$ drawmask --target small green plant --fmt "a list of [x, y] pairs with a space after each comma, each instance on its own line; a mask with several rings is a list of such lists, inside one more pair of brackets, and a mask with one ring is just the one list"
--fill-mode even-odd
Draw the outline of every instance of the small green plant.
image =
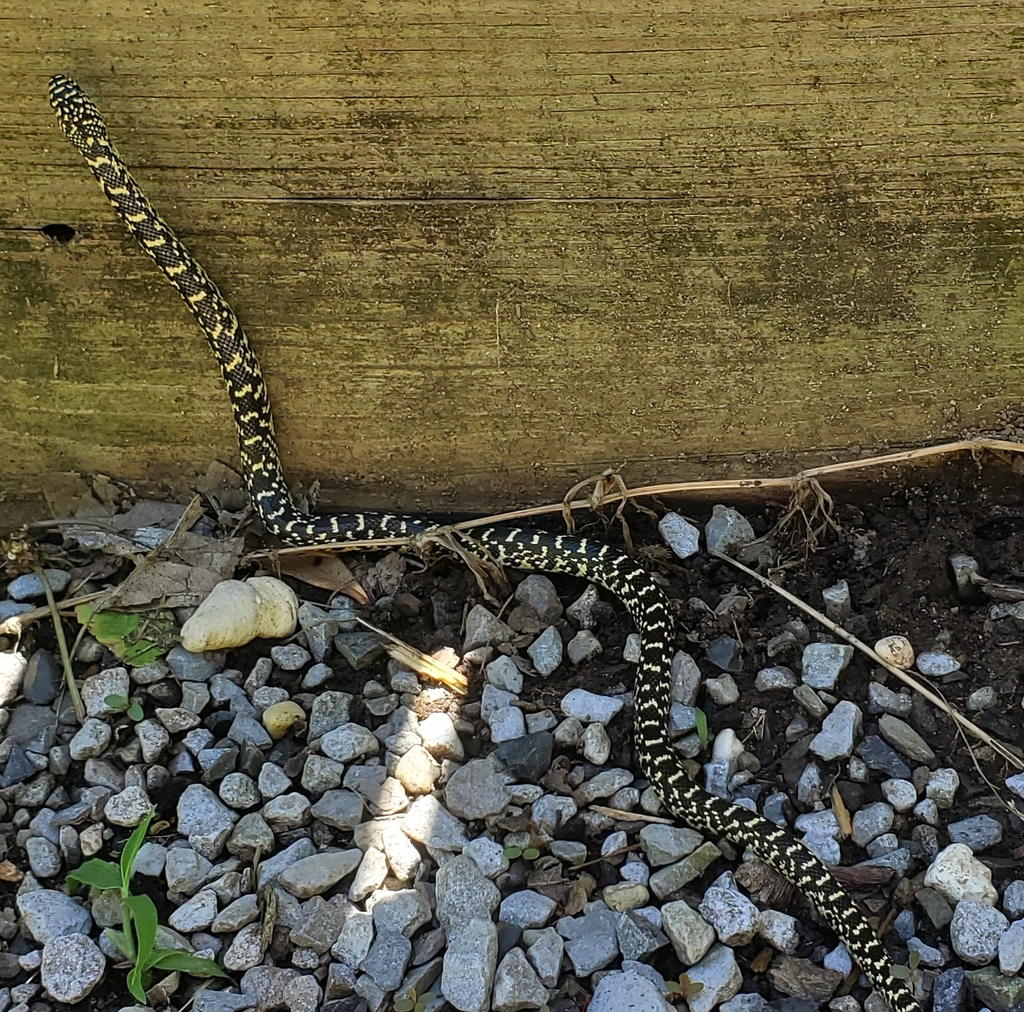
[[891, 967], [891, 976], [904, 981], [911, 982], [915, 981], [918, 976], [918, 971], [921, 961], [921, 953], [915, 949], [910, 949], [908, 955], [908, 965], [894, 964]]
[[418, 996], [414, 988], [410, 988], [409, 995], [407, 998], [399, 999], [395, 1001], [393, 1007], [395, 1012], [424, 1012], [425, 1008], [438, 996], [433, 992], [427, 992]]
[[122, 953], [134, 964], [127, 978], [128, 987], [135, 999], [144, 1004], [148, 979], [153, 970], [177, 971], [199, 975], [227, 977], [224, 971], [212, 960], [178, 950], [155, 947], [159, 916], [150, 896], [132, 894], [131, 887], [134, 864], [156, 811], [151, 809], [131, 834], [121, 853], [119, 864], [96, 858], [88, 860], [66, 877], [72, 889], [78, 885], [119, 892], [122, 904], [122, 931], [106, 929], [108, 936]]
[[116, 713], [127, 713], [130, 719], [136, 722], [144, 720], [144, 712], [140, 704], [137, 699], [128, 697], [118, 694], [112, 694], [105, 697], [104, 701], [106, 706], [112, 711]]
[[707, 717], [703, 710], [699, 708], [694, 709], [695, 726], [702, 748], [706, 747], [709, 741], [709, 732], [708, 728]]
[[669, 1000], [688, 1000], [701, 992], [704, 986], [700, 981], [692, 981], [685, 972], [680, 974], [678, 980], [669, 980], [665, 983], [669, 993]]
[[540, 850], [534, 846], [519, 847], [521, 846], [512, 845], [504, 848], [502, 853], [506, 859], [513, 861], [521, 857], [525, 860], [529, 862], [535, 861], [540, 855]]
[[106, 646], [120, 659], [133, 666], [141, 666], [152, 662], [167, 652], [174, 645], [175, 619], [170, 611], [158, 611], [143, 617], [135, 613], [115, 611], [94, 611], [90, 604], [84, 602], [76, 608], [76, 617], [97, 641]]

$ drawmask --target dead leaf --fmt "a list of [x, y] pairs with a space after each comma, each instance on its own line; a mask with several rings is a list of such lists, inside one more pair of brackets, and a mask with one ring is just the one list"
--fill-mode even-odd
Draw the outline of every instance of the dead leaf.
[[290, 576], [310, 585], [330, 591], [332, 595], [342, 592], [364, 606], [369, 600], [368, 595], [342, 558], [336, 553], [313, 551], [307, 553], [279, 556], [275, 563], [279, 574]]
[[194, 607], [200, 603], [224, 577], [214, 571], [181, 563], [168, 561], [157, 561], [142, 565], [128, 576], [108, 601], [104, 601], [104, 608], [116, 607], [123, 609], [158, 604], [163, 607]]
[[853, 830], [851, 817], [840, 792], [837, 786], [834, 783], [830, 790], [830, 794], [834, 813], [843, 839], [849, 838], [852, 834]]
[[375, 563], [368, 576], [368, 582], [380, 592], [373, 596], [383, 596], [392, 597], [399, 592], [406, 570], [407, 560], [397, 552], [390, 552]]
[[106, 516], [111, 512], [110, 507], [105, 507], [94, 497], [89, 482], [80, 474], [73, 472], [58, 472], [41, 475], [39, 482], [52, 517], [73, 517], [83, 510]]
[[11, 883], [20, 883], [24, 878], [24, 872], [18, 868], [10, 861], [6, 860], [0, 862], [0, 881]]
[[569, 893], [563, 912], [565, 916], [573, 916], [583, 911], [596, 887], [596, 880], [587, 873], [582, 873], [570, 886]]

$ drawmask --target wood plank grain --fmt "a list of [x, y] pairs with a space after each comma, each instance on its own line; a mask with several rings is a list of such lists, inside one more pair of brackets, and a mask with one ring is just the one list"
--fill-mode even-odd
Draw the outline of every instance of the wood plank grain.
[[[56, 0], [43, 15], [26, 0], [14, 0], [0, 21], [0, 41], [12, 71], [0, 77], [0, 131], [6, 184], [0, 190], [0, 440], [0, 490], [25, 494], [45, 471], [86, 469], [182, 489], [215, 457], [234, 460], [233, 433], [210, 353], [172, 291], [125, 236], [77, 153], [58, 135], [44, 97], [50, 73], [77, 75], [106, 114], [113, 136], [152, 198], [232, 299], [262, 356], [275, 400], [284, 457], [296, 479], [323, 478], [330, 500], [407, 509], [482, 509], [557, 497], [579, 477], [622, 463], [631, 482], [784, 471], [830, 454], [949, 437], [970, 426], [992, 426], [1024, 396], [1021, 369], [1024, 160], [1019, 8], [1006, 2], [823, 6], [815, 3], [701, 3], [656, 17], [641, 3], [518, 3], [296, 2], [287, 13], [232, 16], [192, 0], [168, 9]], [[61, 248], [37, 230], [52, 221], [75, 227], [75, 241]]]

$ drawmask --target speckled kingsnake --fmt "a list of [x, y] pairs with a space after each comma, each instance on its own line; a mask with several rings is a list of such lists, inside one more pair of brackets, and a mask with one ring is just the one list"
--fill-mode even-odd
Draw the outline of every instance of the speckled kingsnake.
[[[786, 876], [806, 894], [895, 1012], [915, 1012], [919, 1007], [905, 983], [891, 974], [891, 959], [856, 905], [817, 856], [782, 829], [757, 814], [706, 792], [686, 776], [666, 735], [666, 718], [671, 699], [672, 625], [665, 596], [647, 572], [618, 550], [590, 540], [503, 526], [475, 530], [473, 536], [498, 562], [517, 568], [574, 574], [599, 584], [622, 600], [641, 634], [642, 646], [635, 687], [635, 744], [640, 766], [673, 814], [690, 825], [745, 846]], [[268, 530], [287, 544], [306, 545], [350, 539], [368, 540], [425, 533], [434, 526], [425, 520], [378, 513], [354, 513], [320, 517], [301, 513], [291, 499], [280, 467], [267, 388], [257, 358], [234, 312], [202, 268], [146, 199], [110, 140], [98, 110], [75, 81], [57, 75], [50, 81], [50, 100], [64, 134], [83, 155], [124, 224], [182, 297], [206, 336], [220, 364], [230, 398], [238, 433], [242, 466], [253, 505]]]

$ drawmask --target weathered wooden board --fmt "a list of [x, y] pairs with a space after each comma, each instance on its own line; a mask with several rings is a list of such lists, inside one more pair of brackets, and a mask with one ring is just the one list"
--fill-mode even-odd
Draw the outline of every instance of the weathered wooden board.
[[[9, 502], [34, 495], [46, 471], [91, 470], [183, 491], [213, 458], [235, 459], [227, 403], [207, 347], [173, 292], [126, 237], [78, 154], [59, 136], [45, 98], [50, 73], [77, 76], [106, 115], [116, 142], [155, 202], [231, 297], [263, 359], [277, 407], [283, 455], [295, 479], [322, 478], [330, 500], [413, 509], [480, 509], [556, 498], [579, 477], [619, 464], [632, 482], [785, 471], [849, 448], [918, 443], [1000, 423], [1001, 412], [1024, 399], [1024, 57], [1024, 21], [1019, 3], [833, 4], [739, 0], [678, 6], [621, 2], [448, 2], [305, 0], [233, 14], [198, 0], [163, 6], [93, 0], [9, 0], [0, 16], [0, 328], [0, 486]], [[75, 240], [62, 247], [37, 230], [55, 222], [75, 228]]]

